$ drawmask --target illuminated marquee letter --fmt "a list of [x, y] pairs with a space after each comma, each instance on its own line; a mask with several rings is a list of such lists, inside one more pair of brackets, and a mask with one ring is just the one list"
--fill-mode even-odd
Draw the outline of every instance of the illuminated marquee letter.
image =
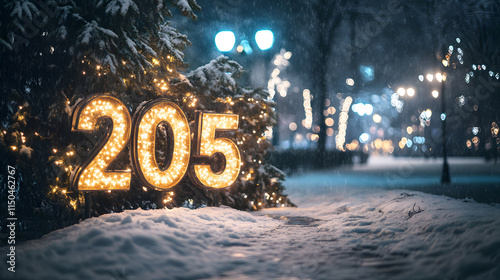
[[[176, 105], [163, 99], [160, 99], [150, 102], [136, 112], [134, 119], [132, 143], [132, 155], [134, 171], [142, 183], [152, 188], [164, 190], [175, 186], [183, 177], [188, 167], [190, 156], [191, 141], [189, 124], [182, 110]], [[167, 139], [168, 141], [168, 147], [161, 147], [171, 151], [170, 156], [170, 164], [166, 170], [161, 170], [159, 167], [155, 157], [155, 147], [156, 141], [155, 137], [157, 128], [160, 123], [166, 123], [168, 127]]]
[[[200, 113], [198, 123], [198, 134], [197, 149], [195, 157], [203, 159], [203, 163], [194, 165], [194, 174], [191, 178], [205, 186], [215, 188], [222, 188], [230, 186], [237, 178], [240, 172], [241, 158], [239, 150], [237, 146], [232, 140], [225, 138], [215, 138], [216, 131], [222, 131], [237, 130], [238, 126], [239, 116], [232, 114]], [[218, 162], [223, 166], [213, 167], [213, 162]]]
[[108, 95], [96, 95], [85, 99], [80, 102], [73, 114], [72, 127], [72, 131], [90, 132], [94, 131], [99, 120], [103, 118], [111, 118], [112, 124], [104, 140], [100, 142], [87, 161], [78, 167], [71, 180], [72, 186], [80, 191], [103, 190], [128, 190], [130, 187], [131, 171], [111, 171], [105, 170], [109, 165], [127, 144], [130, 136], [131, 119], [129, 111], [123, 103], [118, 99]]

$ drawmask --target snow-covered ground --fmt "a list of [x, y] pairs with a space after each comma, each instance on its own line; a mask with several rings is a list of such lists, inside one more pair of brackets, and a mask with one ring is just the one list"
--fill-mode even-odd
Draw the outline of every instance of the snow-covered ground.
[[[439, 166], [438, 162], [406, 159], [398, 160], [378, 159], [366, 166], [308, 173], [288, 178], [286, 184], [291, 199], [300, 207], [268, 209], [254, 213], [244, 212], [225, 207], [190, 210], [185, 208], [169, 210], [137, 210], [100, 216], [49, 234], [40, 239], [28, 242], [18, 247], [16, 273], [10, 273], [2, 266], [0, 279], [273, 279], [500, 279], [500, 206], [478, 203], [470, 199], [457, 199], [405, 189], [395, 189], [394, 178], [403, 178], [401, 185], [405, 187], [404, 179], [422, 177], [418, 185], [437, 176], [433, 164]], [[469, 169], [470, 176], [483, 175], [494, 181], [499, 166], [472, 160], [451, 160], [452, 172], [456, 179]]]

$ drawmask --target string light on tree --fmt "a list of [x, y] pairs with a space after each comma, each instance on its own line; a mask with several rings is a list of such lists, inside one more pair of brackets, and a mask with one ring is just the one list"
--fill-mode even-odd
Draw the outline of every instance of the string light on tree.
[[[286, 51], [285, 49], [281, 49], [279, 54], [276, 54], [273, 63], [275, 66], [268, 81], [267, 87], [269, 94], [269, 100], [274, 100], [275, 95], [277, 90], [281, 97], [287, 97], [287, 92], [291, 85], [289, 81], [285, 79], [280, 78], [279, 75], [283, 73], [286, 68], [290, 65], [289, 59], [291, 58], [292, 54], [290, 51]], [[273, 126], [268, 126], [265, 134], [268, 139], [272, 139], [273, 131]]]
[[343, 100], [341, 100], [341, 112], [339, 116], [339, 130], [338, 134], [335, 138], [336, 142], [336, 147], [338, 150], [345, 151], [344, 146], [347, 127], [348, 115], [349, 110], [353, 100], [352, 97], [348, 96]]
[[303, 93], [303, 105], [305, 114], [305, 118], [302, 122], [302, 125], [307, 129], [311, 129], [313, 120], [313, 112], [311, 104], [311, 97], [310, 90], [304, 88]]

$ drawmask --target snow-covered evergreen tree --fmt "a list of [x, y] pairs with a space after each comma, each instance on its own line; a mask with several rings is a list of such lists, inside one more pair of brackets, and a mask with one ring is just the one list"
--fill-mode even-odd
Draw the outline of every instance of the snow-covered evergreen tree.
[[[211, 191], [195, 187], [187, 177], [171, 192], [145, 191], [138, 181], [132, 179], [130, 192], [93, 193], [93, 215], [141, 207], [146, 209], [168, 206], [182, 206], [187, 200], [195, 205], [216, 205], [221, 203], [242, 209], [255, 209], [289, 203], [282, 191], [281, 183], [283, 176], [279, 171], [265, 163], [265, 153], [271, 147], [262, 135], [266, 126], [274, 124], [273, 104], [266, 101], [267, 92], [240, 88], [234, 80], [242, 70], [238, 64], [222, 57], [184, 76], [178, 72], [185, 68], [182, 50], [190, 43], [187, 37], [176, 30], [167, 20], [174, 15], [172, 10], [179, 10], [182, 15], [195, 20], [196, 16], [193, 11], [200, 9], [195, 0], [155, 0], [142, 1], [124, 0], [58, 1], [3, 0], [0, 4], [0, 73], [2, 96], [0, 103], [1, 136], [0, 145], [3, 166], [12, 165], [17, 167], [19, 212], [19, 218], [24, 221], [24, 232], [36, 230], [41, 233], [73, 223], [83, 216], [83, 195], [69, 188], [69, 176], [76, 166], [86, 160], [96, 144], [102, 141], [109, 128], [109, 122], [100, 122], [98, 131], [92, 134], [71, 132], [70, 114], [79, 100], [93, 94], [109, 94], [117, 97], [125, 103], [131, 113], [144, 101], [164, 97], [179, 105], [186, 113], [190, 121], [194, 120], [195, 110], [210, 110], [218, 112], [231, 112], [240, 114], [240, 129], [234, 133], [243, 155], [244, 166], [235, 186], [225, 190]], [[119, 168], [130, 167], [128, 147], [112, 165]], [[160, 125], [157, 131], [159, 142], [166, 141], [165, 127]], [[156, 152], [160, 167], [168, 156], [158, 148]], [[0, 182], [5, 187], [5, 177]]]
[[[273, 101], [268, 100], [268, 92], [261, 89], [248, 89], [239, 87], [236, 80], [242, 73], [242, 66], [222, 55], [208, 64], [187, 74], [187, 78], [192, 88], [192, 95], [187, 95], [183, 101], [186, 106], [183, 108], [188, 115], [188, 119], [194, 119], [194, 111], [198, 110], [237, 114], [241, 117], [238, 131], [230, 134], [230, 138], [235, 140], [241, 152], [243, 164], [239, 178], [231, 188], [213, 191], [207, 189], [195, 190], [198, 203], [204, 203], [215, 204], [220, 203], [240, 209], [251, 209], [255, 210], [265, 207], [279, 207], [292, 205], [283, 192], [284, 188], [281, 183], [285, 176], [282, 172], [266, 162], [267, 151], [271, 149], [271, 145], [264, 135], [267, 127], [276, 125]], [[199, 102], [192, 102], [193, 99], [199, 99]]]

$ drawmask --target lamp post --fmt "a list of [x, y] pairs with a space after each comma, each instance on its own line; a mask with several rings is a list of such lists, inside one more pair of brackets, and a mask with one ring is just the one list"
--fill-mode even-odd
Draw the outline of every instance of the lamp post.
[[445, 77], [442, 83], [441, 81], [441, 113], [442, 129], [443, 157], [443, 164], [441, 178], [441, 184], [449, 184], [451, 181], [448, 162], [447, 159], [447, 145], [446, 122], [446, 106], [444, 90], [445, 89], [444, 84], [444, 82], [446, 78]]
[[[446, 110], [445, 91], [444, 80], [445, 82], [447, 77], [446, 73], [439, 73], [439, 72], [434, 75], [432, 74], [427, 74], [425, 78], [430, 83], [432, 83], [434, 79], [439, 83], [440, 87], [439, 91], [434, 89], [431, 93], [433, 97], [437, 99], [440, 94], [441, 108], [441, 113], [440, 117], [441, 121], [442, 137], [442, 147], [443, 163], [441, 177], [441, 184], [449, 184], [451, 181], [451, 179], [447, 157], [447, 144], [446, 121]], [[423, 82], [423, 76], [418, 78]]]
[[[261, 51], [265, 51], [270, 49], [273, 46], [274, 42], [274, 35], [272, 31], [270, 30], [264, 29], [266, 30], [260, 30], [255, 33], [255, 41], [258, 47]], [[277, 113], [276, 116], [277, 123], [272, 132], [272, 145], [275, 147], [279, 145], [280, 138], [279, 131], [279, 116]], [[265, 72], [266, 77], [269, 77], [268, 72], [269, 71], [266, 71]], [[267, 63], [263, 64], [266, 65], [266, 70], [267, 70]]]
[[[432, 97], [436, 99], [440, 97], [441, 103], [441, 113], [440, 117], [441, 121], [442, 136], [443, 154], [443, 164], [441, 176], [441, 184], [448, 184], [451, 182], [451, 178], [449, 170], [449, 166], [447, 158], [447, 145], [446, 122], [446, 106], [444, 90], [445, 90], [444, 83], [446, 80], [447, 75], [444, 72], [443, 74], [438, 72], [435, 75], [430, 73], [425, 76], [421, 75], [420, 74], [419, 79], [422, 83], [426, 79], [429, 83], [433, 83], [433, 81], [437, 81], [439, 84], [439, 90], [433, 89], [431, 93]], [[398, 94], [403, 97], [405, 94], [411, 97], [416, 93], [412, 87], [407, 89], [400, 87], [397, 91]]]
[[[253, 86], [262, 87], [264, 86], [258, 82], [257, 85], [255, 81], [267, 80], [268, 75], [269, 73], [267, 69], [267, 63], [269, 59], [269, 54], [274, 44], [275, 40], [274, 33], [268, 29], [257, 30], [254, 36], [254, 41], [257, 46], [256, 47], [261, 51], [257, 58], [259, 59], [253, 59], [250, 68], [257, 69], [261, 69], [252, 72], [261, 75], [259, 76], [254, 75], [250, 77], [251, 84], [254, 77], [255, 79]], [[233, 31], [228, 30], [218, 31], [215, 37], [215, 44], [219, 52], [226, 53], [226, 54], [231, 52], [249, 55], [254, 53], [251, 45], [244, 35], [238, 35], [240, 41], [237, 43], [236, 37]], [[276, 115], [278, 122], [272, 133], [272, 142], [273, 146], [279, 145], [279, 122], [278, 115]], [[265, 67], [264, 71], [261, 70]], [[260, 52], [255, 52], [256, 54]]]
[[[441, 178], [441, 184], [449, 184], [451, 181], [448, 163], [447, 158], [447, 150], [446, 117], [446, 106], [444, 88], [444, 82], [442, 82], [446, 80], [446, 74], [441, 76], [442, 81], [439, 79], [441, 90], [441, 110], [442, 132], [443, 154], [443, 164]], [[439, 50], [439, 39], [444, 37], [445, 30], [440, 23], [442, 19], [438, 12], [438, 8], [439, 2], [435, 0], [433, 2], [434, 25], [438, 31], [432, 34], [433, 40], [435, 43], [434, 50], [437, 51]], [[433, 59], [435, 64], [437, 64], [435, 56]], [[446, 68], [446, 65], [443, 59], [443, 64]], [[438, 76], [435, 77], [438, 78]]]

